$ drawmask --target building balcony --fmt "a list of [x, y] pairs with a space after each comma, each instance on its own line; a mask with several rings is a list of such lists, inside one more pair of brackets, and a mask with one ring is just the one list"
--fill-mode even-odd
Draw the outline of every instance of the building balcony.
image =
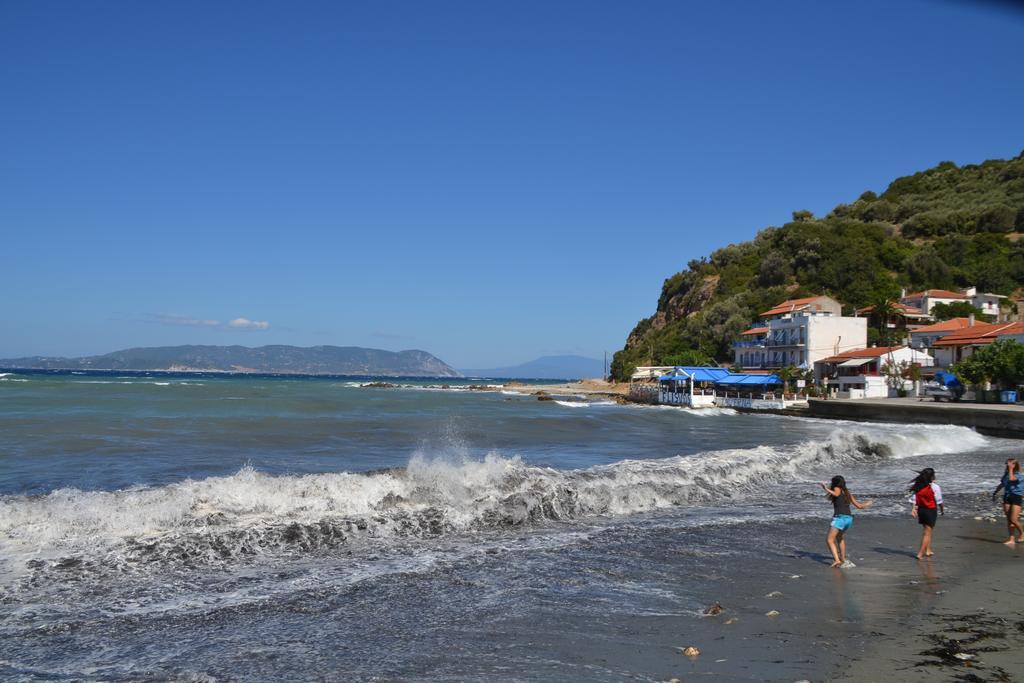
[[732, 343], [733, 348], [764, 348], [766, 345], [766, 340], [743, 340], [741, 341], [736, 341]]

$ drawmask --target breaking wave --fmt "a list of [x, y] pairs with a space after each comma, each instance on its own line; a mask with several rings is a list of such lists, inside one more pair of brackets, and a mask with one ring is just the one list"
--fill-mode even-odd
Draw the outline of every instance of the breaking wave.
[[185, 481], [165, 486], [107, 491], [57, 490], [43, 496], [0, 496], [0, 557], [27, 567], [99, 566], [121, 569], [153, 563], [190, 565], [237, 560], [266, 554], [315, 552], [363, 540], [396, 537], [430, 538], [442, 535], [637, 513], [671, 507], [718, 502], [760, 494], [769, 485], [798, 480], [838, 465], [971, 449], [985, 444], [985, 439], [967, 428], [913, 426], [900, 431], [863, 433], [855, 429], [838, 429], [826, 441], [808, 441], [789, 447], [763, 446], [649, 460], [629, 460], [577, 470], [559, 470], [492, 453], [482, 460], [413, 457], [405, 468], [364, 473], [329, 473], [299, 476], [271, 476], [247, 467], [232, 475]]

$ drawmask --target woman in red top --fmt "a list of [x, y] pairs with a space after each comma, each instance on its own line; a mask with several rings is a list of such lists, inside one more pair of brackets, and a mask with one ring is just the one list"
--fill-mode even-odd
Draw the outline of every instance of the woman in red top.
[[918, 475], [912, 483], [909, 491], [914, 494], [910, 501], [913, 503], [912, 516], [916, 517], [922, 528], [922, 537], [917, 559], [920, 560], [927, 556], [929, 557], [934, 554], [931, 548], [932, 537], [938, 514], [944, 514], [944, 509], [941, 489], [935, 482], [935, 471], [931, 468], [925, 468]]

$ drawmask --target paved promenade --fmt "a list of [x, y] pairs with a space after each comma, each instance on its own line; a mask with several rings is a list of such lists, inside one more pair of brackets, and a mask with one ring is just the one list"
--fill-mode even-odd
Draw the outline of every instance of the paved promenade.
[[810, 415], [823, 418], [904, 423], [947, 424], [966, 426], [988, 435], [1024, 439], [1024, 405], [1012, 404], [985, 404], [962, 402], [938, 402], [913, 398], [893, 399], [824, 400], [810, 399], [808, 411]]

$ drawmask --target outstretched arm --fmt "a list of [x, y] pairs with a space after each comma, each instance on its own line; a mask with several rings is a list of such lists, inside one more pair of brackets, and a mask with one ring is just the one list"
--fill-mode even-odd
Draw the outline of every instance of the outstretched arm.
[[863, 502], [858, 501], [851, 493], [850, 496], [850, 502], [858, 509], [863, 509], [869, 507], [873, 504], [874, 500], [867, 500]]

